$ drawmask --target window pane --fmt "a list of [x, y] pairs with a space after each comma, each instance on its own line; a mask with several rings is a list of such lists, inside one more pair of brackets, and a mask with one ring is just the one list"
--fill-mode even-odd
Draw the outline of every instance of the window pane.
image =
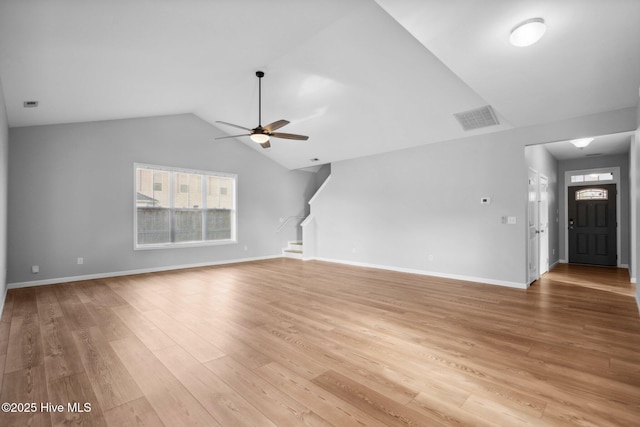
[[146, 244], [154, 244], [167, 243], [171, 242], [171, 212], [169, 208], [151, 207], [137, 207], [137, 242], [139, 245]]
[[149, 169], [137, 168], [137, 186], [136, 203], [137, 207], [170, 207], [169, 190], [169, 172]]
[[206, 230], [206, 240], [216, 240], [231, 239], [232, 236], [231, 231], [232, 226], [231, 221], [231, 210], [221, 209], [207, 209]]
[[175, 209], [175, 242], [202, 241], [202, 210], [180, 209]]
[[233, 209], [233, 184], [234, 180], [231, 178], [225, 177], [207, 176], [207, 208], [212, 209]]
[[611, 173], [603, 173], [598, 175], [598, 180], [600, 181], [604, 181], [613, 180], [613, 174]]
[[591, 188], [585, 189], [577, 191], [575, 196], [576, 200], [608, 200], [608, 192], [606, 189]]
[[197, 174], [175, 173], [174, 194], [174, 208], [202, 208], [202, 175]]
[[573, 175], [575, 176], [571, 176], [571, 182], [583, 182], [584, 180], [584, 176], [580, 175]]

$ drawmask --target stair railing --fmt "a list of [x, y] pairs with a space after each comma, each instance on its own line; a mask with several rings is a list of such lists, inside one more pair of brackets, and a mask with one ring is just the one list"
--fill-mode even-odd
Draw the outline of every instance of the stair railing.
[[282, 222], [278, 228], [277, 227], [276, 233], [280, 232], [287, 224], [290, 221], [294, 219], [298, 219], [298, 220], [306, 218], [303, 216], [289, 216], [283, 221]]

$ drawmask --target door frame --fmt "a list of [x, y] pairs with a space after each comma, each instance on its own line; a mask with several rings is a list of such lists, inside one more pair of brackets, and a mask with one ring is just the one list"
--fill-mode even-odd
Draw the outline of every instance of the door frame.
[[[564, 214], [564, 224], [561, 225], [564, 235], [564, 245], [565, 263], [569, 263], [568, 204], [568, 188], [574, 186], [583, 186], [592, 184], [596, 186], [599, 184], [616, 184], [616, 249], [617, 259], [616, 263], [617, 267], [621, 267], [621, 216], [620, 207], [621, 203], [620, 180], [620, 167], [611, 167], [576, 170], [571, 170], [565, 171], [564, 181], [565, 183], [563, 190]], [[571, 183], [571, 175], [586, 175], [596, 173], [606, 173], [611, 172], [614, 180], [606, 181], [592, 181]]]
[[[538, 221], [540, 233], [538, 234], [539, 262], [539, 270], [538, 272], [540, 276], [549, 271], [550, 266], [549, 245], [549, 217], [549, 181], [548, 177], [542, 174], [539, 174], [538, 185], [538, 200], [539, 204], [538, 217]], [[543, 219], [542, 212], [546, 212], [546, 226], [543, 226]], [[543, 183], [546, 188], [545, 192], [542, 191]]]
[[528, 180], [527, 189], [527, 282], [529, 285], [540, 278], [540, 263], [539, 259], [540, 253], [539, 224], [539, 204], [540, 194], [539, 190], [540, 174], [537, 170], [529, 167], [527, 176]]
[[[532, 167], [528, 167], [528, 174], [527, 219], [527, 281], [529, 285], [540, 278], [543, 274], [549, 271], [549, 224], [548, 220], [550, 216], [549, 213], [548, 195], [549, 191], [549, 178]], [[541, 232], [541, 216], [540, 214], [542, 209], [546, 209], [547, 213], [547, 222], [546, 229], [542, 233], [546, 232], [543, 240]], [[532, 249], [531, 230], [531, 220], [534, 219], [535, 235], [535, 243]], [[541, 192], [542, 182], [546, 184], [546, 196], [543, 204], [542, 190]], [[535, 180], [533, 188], [534, 194], [531, 193], [531, 180], [533, 176]], [[535, 204], [533, 211], [530, 208], [531, 203]], [[532, 272], [532, 266], [535, 266], [535, 272]], [[546, 249], [542, 247], [546, 241]], [[546, 263], [543, 258], [546, 256]]]

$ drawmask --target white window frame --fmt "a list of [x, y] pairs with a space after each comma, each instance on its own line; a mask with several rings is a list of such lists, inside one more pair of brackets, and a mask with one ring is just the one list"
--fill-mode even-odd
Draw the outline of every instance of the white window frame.
[[[134, 163], [133, 172], [133, 240], [134, 250], [148, 250], [193, 247], [216, 246], [231, 244], [237, 244], [237, 174], [181, 168], [141, 163]], [[137, 209], [138, 175], [136, 170], [141, 169], [151, 169], [175, 173], [181, 173], [202, 175], [203, 187], [203, 200], [200, 209], [206, 211], [206, 195], [208, 191], [205, 184], [207, 176], [211, 176], [229, 178], [233, 179], [232, 198], [231, 221], [231, 237], [227, 239], [180, 242], [172, 242], [152, 244], [138, 244]], [[170, 174], [170, 179], [169, 183], [171, 204], [173, 207], [174, 190], [173, 185], [173, 174]]]

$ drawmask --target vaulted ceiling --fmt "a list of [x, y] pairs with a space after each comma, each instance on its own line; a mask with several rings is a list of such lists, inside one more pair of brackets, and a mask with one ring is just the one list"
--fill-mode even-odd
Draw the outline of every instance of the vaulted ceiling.
[[[220, 129], [218, 135], [236, 134], [237, 129], [214, 123], [219, 120], [255, 128], [258, 120], [258, 82], [254, 71], [263, 70], [262, 124], [284, 118], [292, 123], [280, 131], [310, 135], [309, 141], [273, 140], [270, 150], [263, 150], [245, 136], [237, 139], [290, 169], [311, 166], [313, 157], [324, 163], [473, 135], [545, 123], [638, 105], [640, 81], [640, 1], [634, 0], [249, 0], [0, 0], [0, 75], [11, 127], [116, 119], [192, 112]], [[527, 48], [512, 47], [508, 41], [509, 32], [519, 21], [542, 16], [549, 27], [541, 42]], [[453, 114], [491, 104], [500, 125], [464, 132]], [[23, 101], [38, 100], [38, 108], [23, 108]]]

